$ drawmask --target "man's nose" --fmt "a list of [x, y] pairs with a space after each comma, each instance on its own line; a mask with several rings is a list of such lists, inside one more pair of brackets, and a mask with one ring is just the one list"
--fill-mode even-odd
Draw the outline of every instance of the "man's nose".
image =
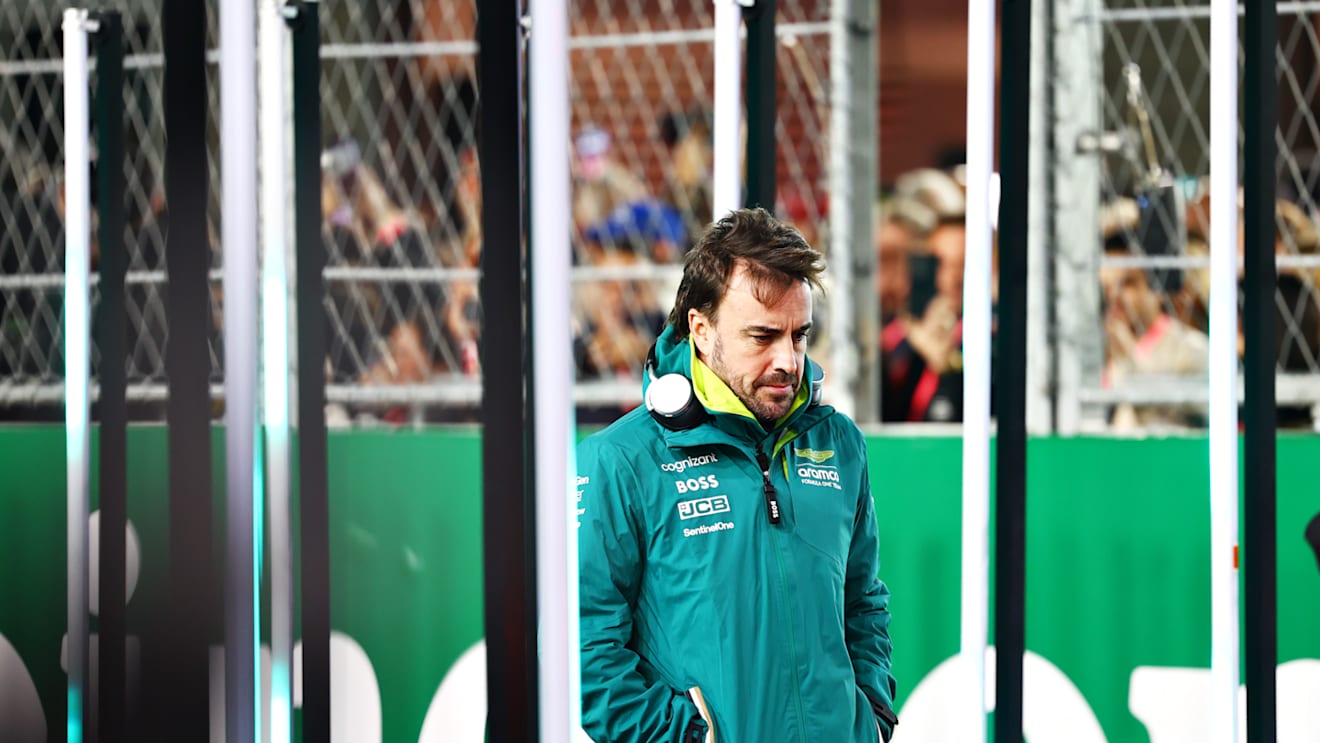
[[775, 370], [787, 372], [796, 375], [798, 359], [794, 342], [792, 335], [786, 335], [774, 344], [774, 356], [773, 361]]

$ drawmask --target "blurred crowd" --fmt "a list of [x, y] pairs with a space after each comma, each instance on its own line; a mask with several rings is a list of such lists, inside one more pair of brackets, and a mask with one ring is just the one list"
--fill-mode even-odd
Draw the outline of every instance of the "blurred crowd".
[[[337, 144], [323, 153], [323, 205], [331, 266], [392, 270], [382, 280], [346, 279], [327, 284], [328, 380], [346, 384], [434, 384], [479, 376], [481, 327], [477, 283], [471, 270], [480, 267], [482, 198], [477, 149], [468, 140], [451, 142], [457, 153], [457, 175], [450, 179], [443, 208], [432, 214], [402, 208], [352, 140]], [[658, 266], [680, 266], [696, 230], [709, 221], [709, 125], [704, 113], [668, 114], [657, 126], [672, 160], [666, 163], [665, 188], [654, 194], [639, 176], [619, 163], [611, 133], [593, 124], [580, 127], [571, 143], [572, 263], [593, 276], [573, 284], [573, 360], [578, 380], [636, 379], [646, 352], [660, 331], [673, 290]], [[398, 406], [359, 406], [342, 414], [382, 414], [391, 421], [406, 413]], [[444, 420], [472, 418], [474, 410], [452, 410], [444, 414]], [[413, 275], [411, 269], [459, 269], [447, 274]], [[617, 407], [584, 414], [617, 415]]]
[[[1101, 234], [1103, 257], [1097, 256], [1103, 353], [1102, 387], [1115, 392], [1139, 393], [1142, 384], [1179, 382], [1205, 387], [1209, 356], [1208, 183], [1201, 182], [1187, 195], [1169, 186], [1107, 199], [1095, 228]], [[961, 302], [965, 247], [965, 182], [961, 165], [905, 173], [879, 201], [875, 238], [877, 257], [876, 290], [881, 309], [882, 419], [887, 422], [953, 422], [962, 416]], [[1320, 269], [1283, 266], [1278, 270], [1274, 347], [1280, 373], [1315, 373], [1320, 369]], [[1123, 399], [1141, 394], [1115, 394], [1103, 414], [1109, 431], [1143, 431], [1203, 427], [1207, 421], [1207, 405], [1154, 403]], [[1317, 224], [1292, 196], [1277, 200], [1274, 251], [1280, 255], [1320, 255]], [[1279, 406], [1278, 423], [1281, 427], [1313, 428], [1316, 406], [1290, 403]], [[1178, 268], [1151, 266], [1150, 258], [1185, 259]], [[1239, 257], [1246, 245], [1239, 211]], [[992, 278], [992, 303], [997, 307], [997, 276]], [[1239, 321], [1238, 357], [1246, 348]], [[998, 243], [994, 244], [992, 263], [997, 268]], [[1029, 307], [1028, 312], [1048, 312], [1048, 307]]]
[[[326, 381], [358, 389], [474, 383], [481, 376], [481, 312], [476, 275], [481, 266], [483, 205], [475, 126], [477, 101], [472, 59], [462, 54], [432, 58], [383, 60], [383, 68], [418, 83], [391, 87], [393, 108], [427, 111], [424, 122], [387, 117], [369, 132], [333, 131], [322, 155], [323, 235], [330, 269], [325, 298]], [[571, 167], [572, 323], [572, 358], [578, 383], [619, 383], [622, 394], [634, 394], [647, 351], [662, 328], [686, 252], [712, 218], [711, 111], [699, 107], [666, 111], [641, 126], [576, 119], [568, 143]], [[961, 154], [951, 151], [930, 167], [906, 172], [878, 191], [874, 215], [875, 287], [879, 310], [879, 411], [883, 422], [956, 422], [962, 419], [962, 316], [966, 190]], [[1185, 192], [1150, 190], [1106, 197], [1098, 225], [1078, 226], [1078, 235], [1099, 235], [1097, 331], [1103, 339], [1101, 386], [1118, 393], [1151, 378], [1204, 379], [1207, 364], [1208, 270], [1148, 268], [1115, 261], [1136, 256], [1206, 256], [1208, 204], [1202, 184]], [[57, 171], [35, 167], [5, 171], [2, 199], [12, 217], [0, 232], [0, 272], [8, 276], [60, 272], [64, 199]], [[51, 382], [62, 376], [60, 289], [45, 286], [6, 290], [0, 324], [0, 379]], [[1320, 269], [1283, 268], [1278, 276], [1276, 350], [1280, 371], [1320, 371]], [[130, 170], [128, 233], [133, 271], [163, 272], [168, 215], [161, 182], [140, 158]], [[128, 286], [130, 383], [164, 383], [165, 285], [145, 280]], [[782, 182], [773, 209], [822, 251], [828, 251], [828, 193], [818, 185]], [[408, 393], [397, 393], [390, 402], [333, 405], [331, 421], [476, 420], [476, 405], [398, 404]], [[476, 4], [422, 3], [396, 22], [425, 42], [473, 39]], [[1103, 413], [1107, 426], [1117, 430], [1203, 426], [1206, 406], [1128, 403], [1119, 394]], [[1279, 202], [1275, 250], [1284, 255], [1320, 255], [1315, 217], [1299, 204], [1315, 204], [1314, 195], [1287, 194]], [[218, 281], [212, 283], [210, 338], [214, 383], [223, 378], [223, 298]], [[812, 354], [828, 362], [827, 344], [856, 341], [829, 337], [828, 303], [820, 307], [826, 331], [815, 336]], [[617, 405], [581, 405], [578, 415], [586, 422], [610, 420], [620, 412]], [[1281, 425], [1313, 425], [1312, 407], [1280, 407]], [[213, 266], [220, 266], [220, 244], [212, 229]]]
[[[439, 209], [404, 207], [398, 191], [408, 186], [382, 176], [352, 139], [339, 142], [323, 151], [322, 201], [328, 265], [342, 269], [365, 269], [326, 282], [327, 383], [348, 385], [432, 385], [479, 377], [481, 327], [476, 275], [482, 248], [480, 167], [469, 136], [452, 141], [456, 155]], [[620, 161], [612, 133], [591, 123], [576, 128], [571, 145], [572, 260], [581, 275], [572, 292], [572, 356], [578, 382], [614, 381], [632, 391], [648, 349], [662, 328], [685, 253], [710, 218], [710, 113], [699, 110], [666, 115], [656, 126], [666, 154], [663, 188], [655, 191]], [[880, 419], [885, 422], [956, 422], [962, 419], [962, 320], [966, 190], [962, 166], [955, 163], [905, 173], [879, 195], [874, 213], [875, 289], [879, 307]], [[1209, 203], [1202, 185], [1185, 197], [1151, 194], [1110, 198], [1100, 211], [1103, 257], [1097, 256], [1103, 359], [1102, 386], [1115, 391], [1153, 378], [1204, 381], [1208, 363], [1209, 271], [1203, 264], [1151, 268], [1129, 259], [1147, 256], [1207, 257]], [[62, 245], [63, 191], [55, 174], [36, 172], [28, 183], [7, 185], [5, 197], [24, 226], [1, 234], [6, 275], [60, 271], [59, 255], [46, 244]], [[51, 288], [11, 290], [3, 330], [8, 353], [0, 357], [0, 376], [18, 379], [59, 371], [60, 291]], [[1278, 274], [1275, 348], [1280, 371], [1313, 373], [1320, 368], [1320, 269], [1283, 267]], [[130, 382], [161, 380], [165, 330], [162, 286], [138, 282], [130, 286]], [[1103, 412], [1111, 431], [1200, 427], [1206, 423], [1206, 405], [1127, 402], [1120, 397]], [[161, 270], [168, 216], [159, 187], [128, 218], [134, 270]], [[1277, 203], [1276, 253], [1320, 256], [1320, 229], [1295, 200], [1284, 197]], [[775, 209], [825, 251], [827, 231], [822, 194], [780, 193]], [[400, 422], [416, 415], [417, 406], [364, 403], [332, 407], [332, 418]], [[210, 332], [216, 379], [221, 378], [223, 299], [216, 283]], [[1278, 413], [1280, 426], [1313, 427], [1313, 407], [1283, 405]], [[476, 420], [476, 406], [432, 406], [428, 420]], [[605, 422], [620, 413], [617, 405], [579, 406], [583, 422]], [[47, 349], [46, 356], [12, 350]]]

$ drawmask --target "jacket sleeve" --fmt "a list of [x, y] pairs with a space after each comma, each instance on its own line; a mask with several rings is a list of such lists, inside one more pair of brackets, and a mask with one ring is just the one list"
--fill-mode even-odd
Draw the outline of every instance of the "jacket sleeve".
[[706, 731], [694, 703], [681, 691], [673, 689], [646, 671], [644, 662], [629, 645], [643, 570], [644, 526], [633, 498], [642, 491], [625, 453], [611, 445], [588, 439], [578, 446], [579, 581], [582, 712], [582, 726], [594, 741], [647, 741], [687, 743], [694, 734], [698, 743]]
[[[878, 526], [868, 478], [863, 477], [848, 560], [845, 588], [845, 618], [847, 643], [858, 684], [870, 701], [887, 741], [897, 720], [894, 714], [896, 684], [891, 668], [892, 645], [888, 629], [890, 621], [888, 587], [879, 579]], [[865, 462], [865, 447], [863, 442], [858, 456]]]

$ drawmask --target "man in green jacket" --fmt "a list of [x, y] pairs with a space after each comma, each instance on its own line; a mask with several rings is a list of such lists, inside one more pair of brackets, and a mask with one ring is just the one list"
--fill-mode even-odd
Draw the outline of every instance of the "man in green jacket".
[[581, 443], [578, 450], [582, 719], [584, 729], [597, 741], [868, 743], [889, 739], [895, 724], [887, 587], [879, 580], [877, 524], [867, 475], [864, 436], [847, 416], [819, 403], [821, 372], [804, 354], [812, 322], [812, 287], [818, 288], [824, 260], [795, 230], [759, 208], [735, 211], [712, 225], [688, 257], [673, 311], [645, 366], [644, 404]]

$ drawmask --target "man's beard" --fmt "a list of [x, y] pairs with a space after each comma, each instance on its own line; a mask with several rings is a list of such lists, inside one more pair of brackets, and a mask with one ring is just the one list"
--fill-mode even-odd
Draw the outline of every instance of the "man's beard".
[[[756, 418], [764, 425], [769, 425], [783, 416], [791, 409], [799, 384], [799, 379], [788, 373], [774, 373], [761, 377], [752, 384], [750, 388], [745, 388], [741, 379], [734, 376], [724, 363], [722, 341], [716, 337], [709, 366], [730, 388]], [[782, 403], [759, 400], [756, 394], [759, 388], [767, 385], [791, 385], [794, 394]]]

